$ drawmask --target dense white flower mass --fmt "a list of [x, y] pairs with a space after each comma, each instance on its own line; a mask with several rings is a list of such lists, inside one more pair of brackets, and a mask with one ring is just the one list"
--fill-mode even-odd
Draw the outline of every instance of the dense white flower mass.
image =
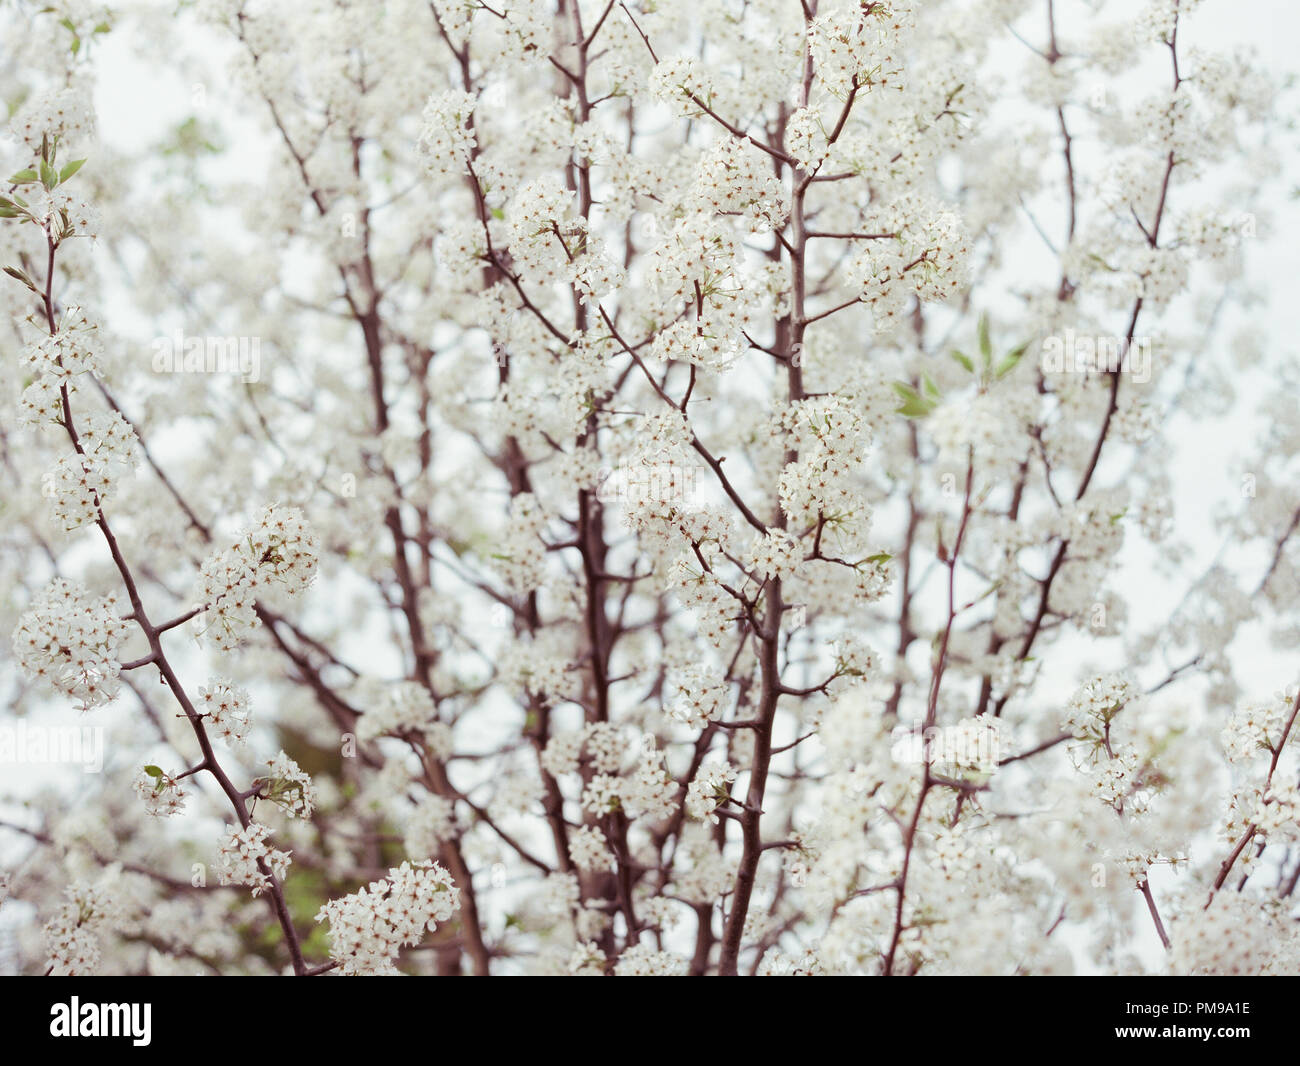
[[269, 841], [270, 827], [256, 822], [251, 822], [241, 829], [227, 824], [225, 837], [220, 841], [218, 849], [218, 876], [221, 884], [251, 886], [254, 896], [264, 892], [271, 885], [271, 876], [283, 879], [290, 863], [290, 853], [273, 848]]
[[209, 734], [232, 744], [238, 744], [246, 740], [251, 726], [250, 699], [247, 691], [231, 682], [212, 677], [206, 686], [196, 688], [196, 706], [200, 713], [206, 717]]
[[602, 831], [597, 826], [582, 826], [570, 836], [569, 853], [574, 865], [581, 870], [587, 871], [610, 867], [612, 858], [609, 852], [606, 839]]
[[48, 961], [48, 972], [54, 976], [87, 976], [96, 973], [102, 958], [100, 933], [108, 931], [120, 916], [120, 908], [114, 901], [113, 884], [111, 878], [97, 884], [79, 882], [68, 885], [64, 902], [56, 906], [53, 914], [42, 929]]
[[27, 612], [21, 617], [13, 634], [13, 647], [20, 666], [30, 676], [46, 683], [87, 709], [111, 701], [118, 693], [120, 669], [119, 652], [131, 629], [119, 616], [120, 606], [115, 596], [92, 597], [82, 585], [60, 578], [37, 594]]
[[459, 907], [459, 891], [446, 871], [433, 862], [405, 863], [389, 871], [386, 878], [372, 882], [351, 895], [332, 900], [322, 907], [316, 918], [329, 923], [330, 954], [345, 975], [396, 973], [394, 961], [401, 947], [419, 942], [426, 933], [451, 917]]
[[310, 818], [317, 803], [317, 794], [311, 779], [291, 757], [281, 750], [268, 764], [269, 772], [261, 778], [262, 787], [258, 795], [282, 808], [289, 817], [300, 818]]
[[202, 630], [219, 648], [229, 651], [239, 646], [248, 631], [260, 624], [255, 610], [259, 593], [281, 589], [289, 595], [300, 592], [311, 584], [315, 576], [318, 549], [314, 535], [297, 509], [271, 506], [257, 524], [247, 529], [234, 544], [210, 557], [202, 568], [196, 599], [204, 605]]
[[[11, 103], [0, 145], [0, 305], [11, 327], [0, 369], [0, 621], [13, 638], [0, 741], [0, 785], [1, 957], [26, 973], [721, 975], [1281, 974], [1300, 967], [1300, 722], [1300, 374], [1268, 289], [1291, 185], [1285, 80], [1224, 29], [1264, 20], [1187, 0], [517, 0], [312, 4], [225, 0], [115, 8], [63, 0], [0, 7], [0, 97]], [[128, 99], [141, 69], [167, 104], [100, 125], [94, 101]]]
[[56, 332], [49, 334], [30, 344], [23, 352], [23, 363], [42, 378], [53, 378], [60, 382], [84, 374], [98, 372], [102, 355], [96, 325], [89, 320], [82, 309], [74, 306], [64, 311]]
[[668, 952], [657, 950], [646, 944], [638, 944], [626, 950], [619, 958], [614, 967], [614, 974], [620, 976], [684, 976], [687, 972], [687, 960]]
[[691, 817], [698, 819], [706, 819], [715, 823], [719, 820], [714, 810], [729, 800], [729, 784], [736, 779], [736, 769], [724, 763], [710, 763], [702, 766], [690, 785], [685, 802], [686, 810]]
[[1207, 908], [1195, 908], [1173, 923], [1173, 930], [1177, 935], [1172, 953], [1172, 964], [1178, 974], [1194, 976], [1247, 976], [1270, 972], [1276, 951], [1278, 930], [1254, 905], [1232, 893], [1225, 893]]
[[474, 134], [470, 125], [476, 99], [472, 93], [449, 91], [431, 96], [425, 106], [423, 117], [425, 125], [420, 138], [420, 147], [427, 160], [429, 171], [436, 174], [454, 173], [464, 167], [475, 144]]

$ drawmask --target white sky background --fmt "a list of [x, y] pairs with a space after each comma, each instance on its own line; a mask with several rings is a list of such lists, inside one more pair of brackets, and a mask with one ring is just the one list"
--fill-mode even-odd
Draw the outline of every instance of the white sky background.
[[[140, 41], [131, 37], [131, 20], [123, 19], [108, 36], [96, 42], [98, 72], [97, 106], [101, 140], [129, 155], [160, 142], [195, 111], [194, 83], [187, 83], [174, 67], [142, 63]], [[1198, 557], [1206, 564], [1220, 547], [1223, 535], [1214, 526], [1213, 504], [1237, 496], [1249, 453], [1261, 427], [1253, 416], [1256, 397], [1242, 397], [1230, 419], [1177, 419], [1174, 432], [1178, 453], [1169, 468], [1174, 481], [1175, 529], [1185, 539], [1198, 527], [1202, 533], [1194, 541]], [[1271, 349], [1295, 358], [1300, 334], [1300, 248], [1297, 244], [1300, 203], [1288, 195], [1300, 184], [1300, 147], [1294, 135], [1281, 162], [1282, 175], [1271, 197], [1271, 217], [1260, 218], [1259, 238], [1248, 251], [1249, 275], [1265, 284], [1266, 303], [1257, 310]], [[1287, 75], [1296, 71], [1296, 41], [1300, 39], [1300, 4], [1293, 0], [1205, 0], [1184, 29], [1186, 42], [1224, 48], [1240, 45], [1255, 50], [1263, 67]], [[1126, 549], [1129, 567], [1114, 583], [1130, 590], [1130, 626], [1139, 630], [1169, 615], [1185, 589], [1165, 585]], [[1251, 696], [1259, 699], [1295, 679], [1297, 665], [1274, 653], [1257, 640], [1240, 639], [1230, 653]], [[250, 121], [243, 139], [234, 131], [228, 155], [205, 163], [205, 172], [217, 180], [224, 174], [250, 181], [267, 155], [265, 141]], [[4, 767], [6, 781], [48, 782], [53, 767]], [[1153, 930], [1139, 923], [1147, 938], [1138, 948], [1143, 957], [1154, 958], [1160, 951]], [[0, 920], [0, 973], [5, 969], [5, 926], [16, 919], [13, 907]], [[213, 107], [227, 111], [223, 85], [204, 86]], [[63, 713], [49, 717], [60, 724], [91, 724]], [[70, 791], [77, 791], [78, 770], [63, 769]], [[1063, 22], [1082, 0], [1061, 0]], [[13, 840], [5, 833], [0, 859], [12, 854]], [[169, 3], [127, 6], [173, 8]], [[1261, 558], [1254, 572], [1262, 573], [1268, 560]], [[112, 720], [100, 711], [96, 725]], [[1151, 880], [1159, 894], [1159, 870]], [[1222, 331], [1226, 342], [1234, 330]], [[1103, 467], [1102, 475], [1119, 469]], [[18, 816], [11, 809], [0, 816]]]

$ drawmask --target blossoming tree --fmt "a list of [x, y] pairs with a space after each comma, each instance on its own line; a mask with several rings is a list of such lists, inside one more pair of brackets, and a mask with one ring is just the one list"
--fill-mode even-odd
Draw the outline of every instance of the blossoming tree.
[[[4, 492], [3, 611], [13, 636], [5, 719], [69, 720], [108, 731], [103, 773], [4, 785], [5, 910], [24, 972], [775, 974], [1279, 972], [1296, 966], [1297, 669], [1256, 670], [1259, 634], [1296, 646], [1297, 424], [1284, 364], [1253, 327], [1243, 273], [1269, 184], [1277, 85], [1197, 31], [1197, 0], [398, 0], [384, 5], [205, 0], [165, 13], [59, 0], [5, 9], [11, 176], [0, 200], [7, 352], [0, 366]], [[1218, 508], [1231, 551], [1206, 560], [1204, 532], [1181, 512], [1178, 433], [1235, 403], [1262, 438]], [[94, 93], [121, 75], [124, 54], [151, 63], [180, 95], [181, 119], [133, 114], [150, 144], [130, 151], [97, 134]], [[1173, 609], [1147, 620], [1141, 601], [1174, 589]]]

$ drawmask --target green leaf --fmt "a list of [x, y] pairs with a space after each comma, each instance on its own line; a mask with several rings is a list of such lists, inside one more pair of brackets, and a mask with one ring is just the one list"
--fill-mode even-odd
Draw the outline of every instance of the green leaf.
[[33, 182], [39, 180], [37, 172], [31, 168], [27, 168], [16, 173], [9, 179], [11, 184], [18, 185]]
[[18, 268], [10, 266], [5, 266], [4, 272], [22, 283], [34, 293], [39, 294], [39, 290], [35, 283], [25, 272]]
[[937, 404], [935, 400], [921, 396], [913, 387], [903, 382], [895, 382], [892, 386], [903, 402], [897, 411], [906, 417], [923, 417], [929, 414]]
[[967, 356], [959, 350], [952, 350], [949, 355], [969, 372], [974, 374], [975, 368], [973, 361]]
[[978, 342], [984, 368], [987, 372], [991, 365], [993, 354], [990, 336], [989, 320], [987, 314], [982, 314], [979, 320], [978, 327]]
[[58, 173], [49, 163], [42, 160], [40, 164], [39, 172], [41, 182], [47, 190], [53, 189], [58, 183]]
[[999, 380], [1012, 371], [1022, 358], [1029, 347], [1028, 341], [1018, 346], [1005, 356], [993, 373]]
[[165, 776], [160, 767], [150, 764], [143, 767], [145, 773], [159, 781]]
[[885, 552], [881, 552], [868, 557], [863, 561], [877, 565], [882, 565], [892, 560], [893, 558], [892, 554]]
[[504, 220], [505, 214], [501, 208], [491, 208], [490, 211], [492, 217], [498, 220]]
[[11, 218], [20, 217], [23, 213], [19, 208], [10, 201], [6, 199], [0, 198], [0, 218]]
[[937, 401], [940, 397], [940, 391], [928, 372], [923, 372], [922, 377], [922, 383], [923, 389], [927, 396]]
[[87, 159], [83, 159], [75, 160], [65, 165], [59, 173], [59, 184], [67, 181], [80, 170]]

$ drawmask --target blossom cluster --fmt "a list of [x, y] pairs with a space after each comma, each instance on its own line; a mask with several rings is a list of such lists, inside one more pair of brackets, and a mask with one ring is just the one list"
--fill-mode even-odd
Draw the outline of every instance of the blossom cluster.
[[685, 802], [686, 810], [691, 817], [716, 823], [719, 819], [714, 810], [730, 799], [729, 784], [736, 779], [737, 771], [726, 763], [709, 762], [702, 765], [690, 785]]
[[147, 814], [156, 817], [167, 817], [182, 812], [188, 795], [175, 774], [167, 774], [155, 766], [146, 766], [139, 773], [133, 783], [133, 788], [143, 801]]
[[205, 562], [199, 576], [196, 599], [204, 606], [197, 629], [223, 650], [233, 650], [243, 641], [247, 632], [260, 624], [256, 613], [257, 597], [278, 589], [292, 596], [305, 590], [315, 578], [318, 547], [316, 539], [298, 509], [272, 506], [230, 546], [217, 552]]
[[329, 922], [330, 955], [343, 975], [376, 975], [396, 972], [395, 962], [401, 948], [419, 943], [427, 931], [433, 931], [439, 922], [447, 921], [460, 906], [460, 893], [447, 871], [432, 861], [421, 861], [390, 869], [386, 878], [372, 882], [347, 896], [331, 900], [320, 908], [315, 920]]
[[269, 839], [271, 831], [267, 825], [250, 821], [244, 828], [226, 825], [226, 834], [218, 844], [218, 876], [220, 884], [250, 886], [255, 897], [270, 888], [272, 875], [278, 878], [284, 877], [290, 864], [290, 853], [273, 848]]
[[50, 974], [56, 976], [84, 976], [96, 973], [101, 957], [101, 934], [111, 928], [120, 910], [114, 902], [112, 884], [107, 882], [94, 885], [78, 882], [68, 886], [65, 901], [45, 924], [43, 929]]
[[80, 704], [83, 710], [109, 702], [117, 695], [120, 670], [120, 650], [130, 630], [130, 625], [119, 616], [120, 606], [115, 596], [92, 597], [82, 585], [62, 579], [58, 579], [36, 596], [14, 630], [13, 645], [19, 664], [29, 676], [41, 679]]

